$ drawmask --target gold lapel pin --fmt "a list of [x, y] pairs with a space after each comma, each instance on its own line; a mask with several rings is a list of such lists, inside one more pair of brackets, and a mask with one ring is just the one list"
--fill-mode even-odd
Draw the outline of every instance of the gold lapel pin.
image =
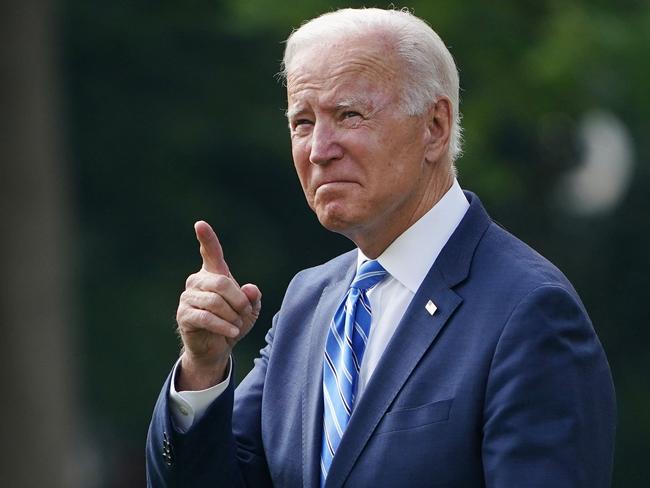
[[432, 315], [436, 312], [437, 308], [437, 307], [430, 299], [425, 306], [425, 308], [430, 315]]

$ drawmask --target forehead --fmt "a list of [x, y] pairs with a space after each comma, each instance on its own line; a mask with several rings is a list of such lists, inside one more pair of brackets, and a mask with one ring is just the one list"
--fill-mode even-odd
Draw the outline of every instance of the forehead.
[[288, 68], [287, 81], [288, 100], [290, 105], [315, 92], [325, 95], [338, 96], [354, 96], [358, 98], [375, 93], [392, 94], [396, 96], [399, 89], [399, 65], [388, 40], [379, 36], [369, 36], [349, 36], [343, 39], [324, 42], [318, 45], [312, 45], [300, 48], [294, 55]]

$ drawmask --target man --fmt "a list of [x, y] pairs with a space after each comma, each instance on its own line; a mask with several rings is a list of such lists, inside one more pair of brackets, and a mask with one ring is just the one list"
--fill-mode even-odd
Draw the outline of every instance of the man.
[[346, 9], [327, 14], [308, 22], [288, 38], [284, 60], [293, 161], [307, 200], [322, 225], [351, 239], [358, 249], [295, 275], [254, 368], [234, 393], [231, 354], [234, 345], [249, 331], [260, 312], [261, 293], [253, 283], [240, 286], [230, 272], [214, 231], [203, 221], [195, 225], [203, 262], [202, 270], [189, 277], [176, 315], [185, 350], [164, 386], [154, 412], [147, 443], [148, 478], [150, 486], [421, 487], [602, 487], [610, 483], [615, 416], [613, 387], [607, 361], [583, 305], [569, 282], [553, 265], [491, 221], [475, 195], [460, 191], [453, 166], [460, 149], [457, 69], [441, 39], [423, 22], [405, 11]]

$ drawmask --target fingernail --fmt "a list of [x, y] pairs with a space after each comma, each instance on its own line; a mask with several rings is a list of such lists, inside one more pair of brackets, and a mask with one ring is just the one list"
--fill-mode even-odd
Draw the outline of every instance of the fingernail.
[[234, 338], [238, 336], [240, 331], [238, 328], [234, 327], [230, 327], [229, 333], [230, 331], [230, 336]]

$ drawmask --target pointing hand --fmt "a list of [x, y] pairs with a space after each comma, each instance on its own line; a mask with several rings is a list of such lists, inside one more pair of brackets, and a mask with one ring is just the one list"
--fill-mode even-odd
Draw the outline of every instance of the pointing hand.
[[177, 387], [178, 391], [205, 389], [218, 383], [223, 380], [230, 355], [235, 344], [249, 332], [259, 315], [261, 307], [261, 293], [256, 285], [250, 284], [240, 286], [233, 277], [224, 258], [223, 251], [217, 236], [208, 223], [199, 220], [194, 226], [202, 258], [202, 267], [198, 272], [189, 276], [186, 282], [186, 289], [181, 295], [177, 315], [178, 330], [183, 342], [184, 348], [181, 364], [181, 371], [177, 379]]

